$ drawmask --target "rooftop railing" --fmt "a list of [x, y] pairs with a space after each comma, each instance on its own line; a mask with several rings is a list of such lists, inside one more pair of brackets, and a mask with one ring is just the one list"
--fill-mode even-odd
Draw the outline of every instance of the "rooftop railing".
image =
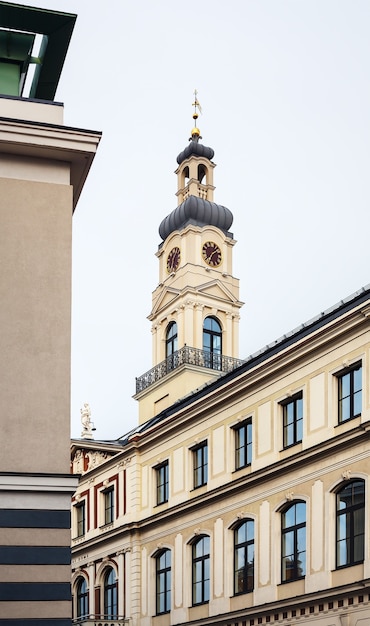
[[243, 364], [243, 360], [238, 359], [220, 354], [187, 346], [186, 345], [169, 356], [163, 361], [141, 376], [136, 378], [136, 393], [143, 391], [151, 385], [161, 379], [169, 373], [185, 364], [193, 365], [199, 367], [215, 370], [226, 373], [231, 371]]
[[109, 618], [103, 615], [88, 615], [90, 616], [76, 618], [72, 620], [72, 624], [78, 626], [119, 626], [129, 624], [129, 619], [119, 616], [113, 618]]

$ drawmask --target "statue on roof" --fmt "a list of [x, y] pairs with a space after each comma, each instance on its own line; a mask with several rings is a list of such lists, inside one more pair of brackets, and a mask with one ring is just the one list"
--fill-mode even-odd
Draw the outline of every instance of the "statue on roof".
[[91, 412], [90, 407], [88, 403], [84, 403], [84, 407], [80, 409], [81, 415], [81, 420], [83, 428], [81, 434], [81, 438], [88, 439], [93, 439], [93, 430], [95, 430], [93, 422], [91, 420]]

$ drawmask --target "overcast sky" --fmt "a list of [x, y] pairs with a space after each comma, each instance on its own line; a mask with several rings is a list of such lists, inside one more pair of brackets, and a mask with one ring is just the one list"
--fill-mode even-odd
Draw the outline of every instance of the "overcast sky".
[[204, 144], [215, 149], [215, 201], [228, 207], [234, 214], [234, 275], [240, 279], [240, 299], [245, 302], [240, 323], [240, 358], [246, 357], [370, 282], [369, 210], [370, 134], [370, 0], [200, 0], [196, 3], [173, 0], [41, 0], [37, 6], [79, 14], [56, 97], [65, 104], [65, 124], [104, 132], [103, 138], [73, 219], [72, 437], [81, 436], [80, 407], [89, 401], [98, 439], [115, 439], [137, 424], [138, 407], [133, 398], [136, 378], [152, 367], [150, 322], [151, 294], [158, 282], [158, 260], [154, 255], [161, 240], [157, 230], [162, 219], [176, 207], [176, 155], [186, 147], [192, 126], [192, 100], [195, 87], [203, 110], [199, 122]]

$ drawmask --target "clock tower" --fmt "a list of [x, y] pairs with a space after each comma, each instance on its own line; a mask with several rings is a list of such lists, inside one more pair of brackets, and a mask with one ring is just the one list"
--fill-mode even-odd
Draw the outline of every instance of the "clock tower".
[[200, 143], [201, 138], [197, 123], [199, 103], [195, 98], [193, 119], [195, 123], [188, 146], [177, 156], [177, 191], [178, 205], [160, 224], [159, 233], [162, 240], [156, 253], [159, 263], [159, 283], [152, 296], [152, 310], [149, 316], [152, 326], [153, 369], [136, 379], [136, 398], [139, 402], [139, 419], [141, 423], [149, 419], [192, 391], [238, 366], [241, 362], [238, 358], [238, 335], [239, 311], [243, 303], [239, 299], [239, 280], [233, 277], [232, 254], [235, 241], [230, 229], [234, 217], [229, 209], [214, 202], [213, 193], [214, 150]]

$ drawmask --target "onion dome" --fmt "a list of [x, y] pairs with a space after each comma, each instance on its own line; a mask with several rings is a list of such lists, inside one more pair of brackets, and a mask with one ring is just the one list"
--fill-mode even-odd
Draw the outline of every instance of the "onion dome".
[[212, 148], [205, 146], [197, 141], [200, 137], [193, 131], [199, 129], [195, 128], [192, 132], [192, 136], [190, 142], [186, 148], [177, 156], [177, 162], [179, 165], [188, 158], [192, 155], [200, 156], [212, 160], [214, 156], [214, 151]]
[[159, 229], [159, 234], [164, 241], [170, 234], [176, 230], [181, 230], [190, 224], [202, 227], [209, 225], [217, 227], [226, 235], [230, 235], [229, 230], [233, 221], [233, 214], [228, 208], [210, 201], [191, 195], [167, 216], [161, 223]]

